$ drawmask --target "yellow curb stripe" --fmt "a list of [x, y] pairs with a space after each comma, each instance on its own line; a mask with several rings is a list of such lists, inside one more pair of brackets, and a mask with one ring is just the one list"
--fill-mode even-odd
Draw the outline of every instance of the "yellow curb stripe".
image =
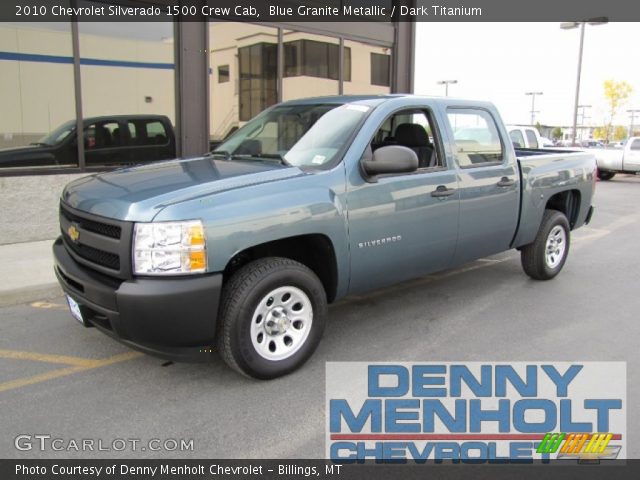
[[[137, 358], [144, 354], [137, 352], [127, 352], [122, 354], [116, 355], [105, 359], [97, 360], [86, 360], [87, 363], [83, 365], [77, 365], [55, 370], [30, 377], [14, 380], [0, 384], [0, 393], [10, 390], [43, 382], [62, 377], [71, 375], [82, 372], [123, 362]], [[0, 352], [6, 352], [1, 350]]]

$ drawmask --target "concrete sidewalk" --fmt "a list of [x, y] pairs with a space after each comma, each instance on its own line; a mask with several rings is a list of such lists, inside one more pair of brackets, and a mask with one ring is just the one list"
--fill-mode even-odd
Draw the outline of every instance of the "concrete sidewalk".
[[17, 304], [52, 298], [63, 293], [57, 282], [53, 268], [52, 246], [54, 239], [42, 241], [0, 245], [0, 306]]

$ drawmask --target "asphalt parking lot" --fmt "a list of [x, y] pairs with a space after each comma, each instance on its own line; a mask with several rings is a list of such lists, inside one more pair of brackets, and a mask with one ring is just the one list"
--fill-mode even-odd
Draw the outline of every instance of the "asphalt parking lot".
[[[84, 329], [69, 315], [64, 299], [0, 308], [0, 458], [154, 458], [324, 458], [325, 422], [324, 370], [326, 361], [483, 361], [614, 360], [627, 362], [627, 441], [629, 458], [640, 458], [640, 415], [635, 407], [640, 401], [640, 294], [640, 256], [637, 249], [640, 236], [640, 177], [619, 175], [611, 182], [598, 182], [595, 202], [597, 209], [591, 225], [575, 232], [568, 261], [561, 275], [551, 282], [534, 282], [521, 271], [518, 252], [513, 251], [472, 263], [459, 269], [422, 278], [364, 296], [348, 298], [331, 307], [328, 328], [318, 351], [304, 368], [287, 377], [264, 383], [233, 374], [219, 359], [208, 365], [171, 364], [130, 351], [94, 329]], [[193, 439], [192, 451], [151, 451], [95, 452], [16, 450], [13, 440], [21, 434], [42, 434], [65, 439], [104, 439], [109, 446], [112, 439]]]

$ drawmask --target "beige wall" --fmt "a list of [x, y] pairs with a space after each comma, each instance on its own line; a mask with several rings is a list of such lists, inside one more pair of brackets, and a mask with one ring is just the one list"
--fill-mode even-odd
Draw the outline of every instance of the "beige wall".
[[[73, 118], [75, 109], [72, 65], [34, 62], [23, 62], [3, 60], [0, 63], [0, 109], [0, 146], [11, 146], [24, 144], [23, 137], [29, 143], [55, 128], [62, 123]], [[70, 32], [0, 25], [0, 49], [8, 52], [63, 56], [68, 57], [72, 56], [71, 36]]]
[[351, 49], [351, 82], [344, 82], [343, 87], [344, 94], [386, 94], [390, 92], [390, 87], [371, 85], [371, 53], [376, 53], [390, 55], [390, 48], [371, 45], [353, 41], [345, 40], [344, 45]]

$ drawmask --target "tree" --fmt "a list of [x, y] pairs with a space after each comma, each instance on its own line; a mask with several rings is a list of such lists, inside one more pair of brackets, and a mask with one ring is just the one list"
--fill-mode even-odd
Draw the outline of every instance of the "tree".
[[614, 127], [613, 134], [613, 140], [617, 142], [620, 141], [625, 140], [627, 137], [627, 130], [628, 129], [623, 126], [619, 125]]
[[552, 138], [556, 140], [558, 140], [562, 138], [563, 134], [563, 132], [561, 128], [560, 127], [556, 127], [552, 130], [551, 134]]
[[604, 82], [604, 95], [607, 103], [609, 116], [608, 121], [605, 126], [605, 135], [604, 139], [608, 144], [613, 132], [613, 122], [615, 117], [630, 95], [633, 89], [630, 84], [625, 81], [616, 82], [615, 80], [611, 79]]
[[540, 122], [538, 120], [535, 125], [535, 127], [539, 134], [543, 133], [542, 132], [542, 126]]
[[605, 126], [603, 127], [598, 127], [594, 128], [593, 133], [592, 135], [594, 139], [599, 140], [603, 140], [606, 138], [607, 132], [607, 127]]

